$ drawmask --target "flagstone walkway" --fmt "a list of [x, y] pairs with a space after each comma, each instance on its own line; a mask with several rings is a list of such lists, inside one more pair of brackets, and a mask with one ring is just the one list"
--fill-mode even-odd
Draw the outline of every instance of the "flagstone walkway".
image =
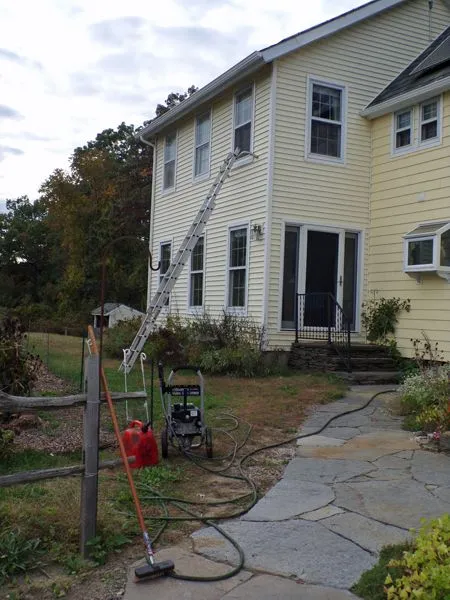
[[[384, 394], [379, 396], [363, 411], [340, 417], [319, 435], [298, 440], [297, 455], [288, 465], [281, 480], [244, 516], [220, 525], [241, 545], [245, 555], [245, 570], [231, 579], [216, 583], [188, 583], [167, 578], [135, 585], [131, 576], [125, 594], [126, 600], [143, 600], [151, 592], [153, 599], [231, 600], [262, 600], [274, 598], [289, 600], [346, 600], [356, 597], [347, 591], [359, 578], [362, 573], [376, 563], [378, 553], [382, 546], [407, 540], [411, 528], [418, 528], [421, 518], [437, 516], [450, 512], [450, 456], [421, 450], [409, 432], [401, 430], [402, 420], [388, 412], [392, 395]], [[192, 535], [192, 550], [180, 547], [165, 549], [158, 553], [158, 559], [173, 558], [178, 572], [201, 575], [222, 573], [237, 561], [236, 551], [214, 528], [203, 528]], [[316, 408], [299, 433], [312, 433], [326, 423], [330, 417], [362, 405], [374, 394], [387, 386], [354, 386], [344, 399]]]

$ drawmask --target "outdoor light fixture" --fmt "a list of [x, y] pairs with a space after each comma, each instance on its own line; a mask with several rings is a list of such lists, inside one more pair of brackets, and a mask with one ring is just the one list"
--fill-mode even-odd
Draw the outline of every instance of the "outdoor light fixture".
[[262, 239], [263, 235], [263, 233], [262, 226], [258, 224], [253, 224], [251, 227], [251, 236], [250, 236], [252, 241], [257, 241]]

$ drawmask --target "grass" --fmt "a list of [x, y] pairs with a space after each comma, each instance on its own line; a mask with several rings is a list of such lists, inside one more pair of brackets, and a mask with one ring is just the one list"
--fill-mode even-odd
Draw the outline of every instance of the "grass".
[[[28, 352], [39, 356], [46, 366], [56, 375], [68, 381], [75, 389], [79, 389], [81, 380], [82, 358], [83, 347], [86, 343], [81, 337], [69, 336], [37, 332], [29, 332], [27, 336], [26, 348]], [[86, 346], [84, 351], [87, 352]]]
[[[245, 379], [205, 376], [207, 418], [209, 424], [220, 428], [230, 424], [219, 417], [225, 412], [232, 412], [243, 423], [236, 436], [243, 441], [249, 423], [253, 428], [247, 450], [295, 435], [308, 408], [315, 403], [324, 403], [342, 396], [346, 387], [340, 380], [323, 375], [291, 374], [287, 376]], [[80, 477], [71, 477], [0, 489], [0, 521], [4, 527], [15, 527], [20, 522], [21, 535], [29, 539], [39, 539], [49, 561], [57, 563], [68, 573], [86, 568], [86, 564], [78, 559], [80, 494]], [[163, 494], [185, 498], [223, 499], [238, 496], [247, 491], [240, 482], [230, 480], [218, 481], [218, 477], [204, 472], [171, 449], [168, 460], [156, 467], [133, 473], [138, 486], [157, 488]], [[120, 470], [100, 472], [99, 480], [98, 535], [95, 542], [95, 553], [99, 563], [117, 549], [121, 549], [125, 538], [129, 540], [139, 533], [125, 476]], [[48, 349], [49, 362], [57, 375], [63, 374], [74, 386], [78, 380], [81, 357], [81, 337], [50, 335]], [[77, 464], [81, 463], [81, 451], [50, 456], [46, 451], [28, 450], [14, 453], [9, 461], [0, 465], [0, 474], [19, 471]], [[261, 493], [272, 485], [290, 455], [264, 455], [249, 462], [249, 469], [256, 469]], [[111, 391], [125, 391], [124, 375], [118, 372], [119, 360], [104, 359], [103, 364]], [[197, 527], [196, 523], [177, 522], [164, 533], [161, 544], [175, 544]], [[148, 498], [148, 493], [144, 497], [144, 508], [151, 535], [159, 529], [161, 509], [158, 503]], [[58, 425], [63, 417], [57, 411], [50, 413], [40, 412], [41, 419], [46, 420], [50, 435], [58, 435]], [[157, 440], [163, 421], [157, 380], [155, 379], [155, 433]], [[217, 456], [230, 451], [229, 439], [218, 432], [214, 433], [214, 451]], [[128, 391], [141, 391], [143, 387], [140, 369], [135, 367], [127, 379]], [[131, 417], [146, 420], [142, 399], [128, 402], [128, 412]], [[116, 406], [120, 427], [126, 428], [125, 403], [120, 401]], [[106, 406], [102, 406], [102, 426], [112, 428]], [[30, 346], [37, 348], [44, 342], [35, 334], [30, 334]], [[174, 382], [195, 382], [195, 377], [180, 373]], [[103, 459], [117, 457], [115, 450], [102, 451]], [[145, 387], [150, 393], [150, 374], [147, 368]], [[231, 508], [216, 507], [216, 515]], [[136, 546], [136, 559], [141, 553], [140, 541]]]
[[386, 600], [386, 595], [384, 591], [384, 583], [389, 573], [393, 580], [402, 576], [401, 569], [387, 566], [391, 560], [400, 560], [403, 556], [403, 552], [410, 549], [410, 545], [406, 543], [394, 545], [386, 546], [381, 550], [378, 562], [373, 568], [363, 573], [359, 581], [350, 590], [364, 600]]

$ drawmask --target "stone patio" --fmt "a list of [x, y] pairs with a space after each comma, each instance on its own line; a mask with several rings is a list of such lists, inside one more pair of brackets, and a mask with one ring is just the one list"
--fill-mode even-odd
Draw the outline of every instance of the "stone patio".
[[[332, 417], [337, 416], [327, 429], [314, 436], [298, 440], [297, 456], [288, 465], [281, 480], [243, 517], [222, 524], [223, 529], [239, 543], [245, 554], [245, 571], [221, 584], [190, 584], [168, 579], [136, 585], [130, 581], [125, 596], [126, 600], [141, 600], [150, 593], [160, 599], [179, 598], [246, 600], [277, 598], [311, 600], [342, 600], [354, 597], [347, 591], [359, 578], [362, 573], [376, 563], [379, 550], [385, 545], [400, 542], [411, 536], [410, 529], [419, 527], [421, 518], [437, 516], [450, 512], [450, 456], [421, 450], [411, 434], [401, 429], [401, 419], [392, 416], [388, 409], [393, 395], [380, 395], [363, 411], [339, 417], [344, 412], [361, 406], [383, 387], [356, 386], [349, 391], [345, 399], [317, 408], [304, 424], [300, 434], [312, 434]], [[160, 557], [174, 556], [177, 570], [201, 574], [237, 563], [236, 551], [214, 528], [204, 528], [192, 534], [192, 550], [178, 558], [176, 547], [159, 553]]]

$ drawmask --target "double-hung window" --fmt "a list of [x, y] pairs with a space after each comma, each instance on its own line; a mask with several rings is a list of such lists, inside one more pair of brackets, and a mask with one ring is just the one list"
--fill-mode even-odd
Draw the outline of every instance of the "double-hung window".
[[251, 152], [252, 144], [253, 114], [253, 85], [237, 93], [234, 99], [234, 149], [239, 148], [243, 152]]
[[423, 149], [424, 147], [433, 146], [440, 142], [441, 135], [440, 112], [440, 97], [434, 97], [414, 106], [397, 111], [394, 115], [393, 150], [401, 155], [403, 151], [411, 151]]
[[191, 254], [190, 273], [189, 308], [201, 308], [203, 305], [203, 295], [204, 273], [204, 238], [202, 235], [198, 240]]
[[229, 236], [228, 287], [228, 307], [243, 310], [246, 306], [247, 270], [247, 257], [248, 231], [247, 227], [239, 227], [230, 229]]
[[395, 113], [395, 133], [394, 131], [395, 139], [395, 149], [399, 149], [408, 147], [412, 144], [413, 112], [412, 108]]
[[438, 123], [438, 111], [439, 103], [438, 99], [434, 98], [421, 104], [419, 109], [420, 111], [420, 141], [425, 142], [437, 139], [439, 134]]
[[195, 127], [195, 153], [194, 176], [196, 177], [203, 176], [209, 173], [210, 163], [210, 144], [211, 122], [210, 111], [196, 118]]
[[[171, 261], [171, 242], [164, 242], [160, 244], [160, 260], [159, 281], [161, 285], [163, 279], [165, 274], [169, 268]], [[165, 307], [169, 305], [169, 296], [168, 296], [165, 303]]]
[[172, 133], [165, 137], [164, 152], [164, 159], [163, 182], [163, 190], [169, 190], [175, 187], [175, 182], [176, 154], [176, 133]]
[[343, 132], [344, 122], [344, 89], [341, 87], [311, 82], [310, 89], [310, 128], [309, 151], [309, 155], [316, 155], [333, 159], [342, 159], [344, 154], [343, 143], [344, 136]]

